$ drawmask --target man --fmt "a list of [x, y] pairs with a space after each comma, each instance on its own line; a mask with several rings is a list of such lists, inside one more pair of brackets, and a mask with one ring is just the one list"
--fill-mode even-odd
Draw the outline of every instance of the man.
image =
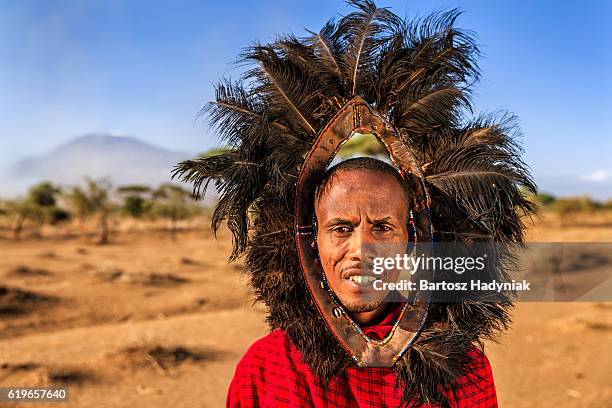
[[[388, 164], [371, 158], [358, 158], [344, 161], [332, 168], [319, 186], [316, 203], [317, 241], [321, 264], [331, 288], [368, 336], [378, 339], [384, 338], [398, 319], [402, 303], [382, 301], [388, 292], [376, 293], [371, 282], [356, 277], [374, 276], [371, 265], [375, 256], [393, 256], [398, 253], [398, 245], [405, 248], [408, 242], [409, 226], [408, 189], [398, 172]], [[252, 345], [238, 365], [228, 393], [227, 407], [274, 407], [278, 406], [311, 407], [399, 407], [401, 400], [401, 388], [395, 388], [396, 377], [392, 368], [352, 368], [326, 385], [309, 368], [283, 329], [277, 329]], [[477, 350], [471, 350], [474, 372], [459, 381], [468, 385], [459, 389], [456, 407], [483, 406], [496, 406], [496, 394], [490, 366], [486, 357]], [[393, 197], [401, 197], [401, 200], [387, 200]]]
[[[229, 147], [222, 153], [185, 161], [176, 166], [174, 175], [193, 184], [196, 196], [213, 180], [220, 196], [211, 221], [214, 231], [225, 221], [233, 236], [232, 260], [242, 255], [255, 299], [265, 304], [271, 333], [253, 344], [238, 365], [226, 402], [231, 407], [333, 407], [496, 406], [495, 387], [482, 344], [508, 326], [512, 297], [502, 293], [491, 302], [460, 298], [450, 302], [433, 301], [429, 292], [416, 290], [404, 296], [394, 291], [372, 291], [372, 258], [406, 253], [409, 249], [431, 250], [434, 242], [523, 242], [523, 217], [535, 210], [522, 191], [536, 191], [513, 137], [516, 128], [511, 117], [480, 116], [471, 120], [470, 87], [478, 78], [477, 47], [469, 34], [454, 27], [458, 11], [435, 14], [415, 22], [407, 22], [369, 0], [349, 1], [356, 10], [304, 38], [280, 36], [271, 44], [256, 44], [243, 52], [244, 62], [252, 65], [240, 82], [222, 81], [216, 87], [216, 99], [203, 110]], [[372, 159], [349, 160], [327, 169], [345, 142], [355, 134], [371, 134], [382, 144], [378, 153], [389, 155], [391, 166]], [[393, 282], [399, 272], [390, 269], [375, 279]], [[493, 279], [505, 277], [509, 271], [491, 269]]]

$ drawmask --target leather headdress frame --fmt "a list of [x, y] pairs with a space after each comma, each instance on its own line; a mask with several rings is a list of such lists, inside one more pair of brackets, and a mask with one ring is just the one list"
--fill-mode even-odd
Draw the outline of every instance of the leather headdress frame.
[[422, 173], [409, 147], [399, 139], [395, 130], [360, 97], [355, 97], [345, 104], [318, 135], [301, 168], [297, 182], [295, 223], [296, 241], [302, 271], [310, 291], [321, 314], [338, 341], [352, 357], [360, 367], [391, 367], [418, 337], [426, 319], [429, 307], [429, 293], [419, 291], [407, 306], [396, 329], [387, 343], [381, 345], [366, 341], [343, 308], [339, 308], [331, 297], [321, 270], [316, 266], [317, 251], [314, 244], [316, 237], [316, 227], [314, 223], [314, 209], [315, 191], [329, 165], [342, 145], [355, 133], [372, 134], [383, 143], [393, 163], [415, 192], [415, 202], [408, 204], [419, 213], [420, 240], [431, 244], [433, 231], [431, 224], [429, 209], [429, 197]]

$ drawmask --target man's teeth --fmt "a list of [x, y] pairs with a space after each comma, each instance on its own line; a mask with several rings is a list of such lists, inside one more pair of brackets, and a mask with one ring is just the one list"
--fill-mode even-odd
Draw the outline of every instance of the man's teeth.
[[367, 275], [354, 275], [347, 278], [350, 280], [357, 283], [369, 283], [374, 281], [377, 279], [373, 276]]

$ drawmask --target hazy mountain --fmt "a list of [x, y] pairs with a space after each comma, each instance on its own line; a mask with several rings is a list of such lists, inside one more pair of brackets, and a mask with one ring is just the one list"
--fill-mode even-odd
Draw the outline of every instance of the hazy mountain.
[[76, 138], [41, 155], [22, 159], [6, 168], [3, 174], [0, 193], [13, 194], [23, 192], [34, 183], [45, 180], [63, 184], [75, 184], [81, 182], [86, 174], [95, 178], [109, 176], [115, 185], [135, 183], [156, 185], [170, 180], [171, 169], [178, 162], [189, 158], [194, 155], [164, 149], [150, 144], [133, 137], [125, 137], [102, 134], [88, 134]]

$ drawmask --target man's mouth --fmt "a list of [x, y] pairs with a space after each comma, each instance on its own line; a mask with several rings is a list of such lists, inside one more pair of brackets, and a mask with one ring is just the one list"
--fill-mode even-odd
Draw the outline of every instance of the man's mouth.
[[348, 277], [350, 281], [361, 284], [366, 284], [374, 282], [377, 278], [375, 276], [367, 275], [352, 275]]

